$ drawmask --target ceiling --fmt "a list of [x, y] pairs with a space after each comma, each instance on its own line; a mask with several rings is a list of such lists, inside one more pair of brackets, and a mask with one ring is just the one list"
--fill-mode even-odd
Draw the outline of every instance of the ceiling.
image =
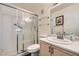
[[48, 8], [53, 4], [51, 3], [15, 3], [13, 4], [24, 9], [28, 10], [37, 14], [40, 14], [41, 12], [41, 10]]

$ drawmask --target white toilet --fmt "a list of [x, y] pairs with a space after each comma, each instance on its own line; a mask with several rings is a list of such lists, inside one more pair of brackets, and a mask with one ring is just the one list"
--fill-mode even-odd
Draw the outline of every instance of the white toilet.
[[36, 56], [38, 51], [40, 50], [40, 45], [38, 44], [33, 44], [28, 47], [27, 48], [27, 52], [31, 53], [31, 56]]

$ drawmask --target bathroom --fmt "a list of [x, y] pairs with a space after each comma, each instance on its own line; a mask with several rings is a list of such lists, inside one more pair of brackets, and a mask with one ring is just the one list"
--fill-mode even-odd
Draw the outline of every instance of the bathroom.
[[0, 3], [0, 56], [79, 56], [79, 25], [79, 3]]

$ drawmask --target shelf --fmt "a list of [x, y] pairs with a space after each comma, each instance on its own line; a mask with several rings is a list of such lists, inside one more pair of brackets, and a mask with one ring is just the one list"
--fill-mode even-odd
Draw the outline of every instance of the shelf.
[[53, 13], [60, 10], [73, 4], [74, 3], [60, 3], [50, 8], [50, 13]]
[[42, 16], [44, 17], [40, 17], [39, 20], [45, 19], [49, 19], [49, 16]]
[[49, 25], [49, 23], [44, 23], [46, 24], [38, 24], [38, 26], [42, 26]]

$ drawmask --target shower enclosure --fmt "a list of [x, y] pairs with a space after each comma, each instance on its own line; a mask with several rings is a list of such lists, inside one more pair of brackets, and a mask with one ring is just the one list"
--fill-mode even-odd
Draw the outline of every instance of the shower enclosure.
[[20, 10], [14, 7], [12, 7], [6, 4], [0, 4], [0, 55], [15, 55], [25, 52], [27, 47], [32, 44], [37, 43], [37, 16], [26, 12]]

